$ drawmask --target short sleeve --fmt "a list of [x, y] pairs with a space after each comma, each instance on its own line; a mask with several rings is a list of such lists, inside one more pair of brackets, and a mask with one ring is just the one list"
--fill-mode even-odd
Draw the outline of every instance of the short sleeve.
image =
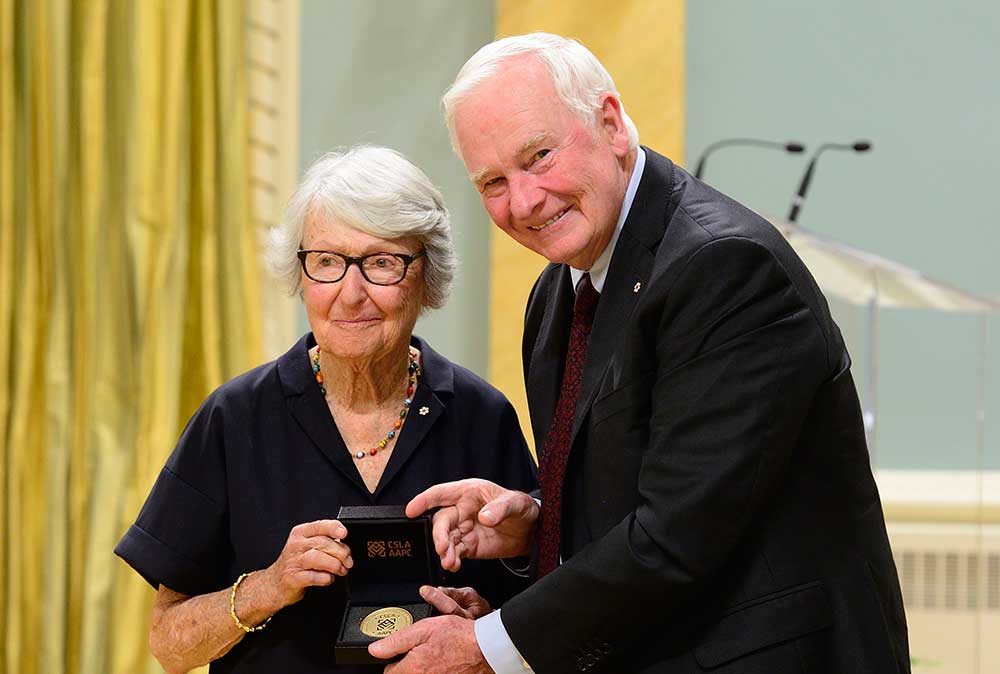
[[175, 591], [191, 596], [218, 590], [228, 585], [227, 562], [230, 556], [227, 531], [228, 517], [225, 460], [225, 421], [223, 411], [213, 396], [208, 399], [189, 422], [173, 452], [158, 477], [137, 519], [117, 545], [115, 552], [155, 588], [161, 584]]

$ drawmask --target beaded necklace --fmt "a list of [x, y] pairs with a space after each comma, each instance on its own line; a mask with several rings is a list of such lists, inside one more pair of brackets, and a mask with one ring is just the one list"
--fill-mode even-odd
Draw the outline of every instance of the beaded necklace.
[[[422, 372], [414, 357], [414, 352], [410, 348], [408, 356], [408, 384], [403, 406], [399, 413], [399, 417], [395, 421], [393, 427], [383, 439], [379, 440], [375, 446], [366, 451], [356, 451], [353, 455], [355, 459], [360, 460], [368, 456], [375, 456], [381, 450], [385, 449], [398, 433], [411, 405], [415, 389]], [[326, 397], [326, 390], [320, 366], [320, 350], [318, 347], [315, 354], [312, 358], [312, 369], [325, 401]]]

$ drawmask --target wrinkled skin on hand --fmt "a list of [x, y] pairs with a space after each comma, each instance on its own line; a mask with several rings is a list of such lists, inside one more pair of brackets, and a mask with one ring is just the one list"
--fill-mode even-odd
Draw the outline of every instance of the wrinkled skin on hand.
[[471, 587], [458, 588], [423, 586], [420, 590], [421, 597], [441, 614], [446, 615], [453, 615], [474, 620], [489, 613], [493, 610], [488, 601], [480, 595]]
[[262, 572], [268, 579], [279, 606], [288, 606], [301, 600], [307, 588], [313, 586], [324, 586], [332, 584], [337, 576], [345, 576], [354, 564], [348, 546], [339, 541], [347, 536], [347, 530], [338, 520], [319, 520], [293, 526], [280, 554], [274, 563]]
[[412, 499], [406, 507], [406, 516], [415, 517], [433, 508], [440, 508], [433, 516], [433, 536], [435, 548], [440, 557], [443, 568], [452, 572], [460, 570], [462, 559], [486, 559], [509, 558], [524, 555], [530, 550], [540, 509], [535, 500], [526, 493], [506, 489], [486, 480], [474, 478], [432, 486]]
[[480, 650], [475, 637], [473, 620], [449, 615], [424, 619], [369, 646], [369, 653], [378, 658], [388, 659], [400, 654], [406, 654], [399, 662], [388, 664], [384, 670], [385, 674], [494, 674], [486, 662]]

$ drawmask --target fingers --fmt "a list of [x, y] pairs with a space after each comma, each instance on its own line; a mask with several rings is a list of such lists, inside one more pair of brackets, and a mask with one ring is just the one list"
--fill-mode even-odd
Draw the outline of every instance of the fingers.
[[405, 654], [403, 660], [386, 666], [384, 674], [426, 674], [430, 672], [483, 672], [492, 671], [483, 657], [475, 638], [474, 621], [453, 616], [440, 616], [426, 619], [369, 646], [369, 654], [383, 659]]
[[478, 513], [478, 521], [485, 526], [495, 527], [508, 517], [512, 505], [510, 496], [505, 494], [487, 503]]
[[[461, 567], [461, 560], [467, 555], [469, 548], [464, 539], [464, 534], [458, 529], [454, 529], [447, 533], [446, 541], [443, 552], [439, 552], [442, 566], [445, 570], [452, 572], [457, 572]], [[440, 547], [436, 541], [435, 546], [440, 551]]]
[[346, 575], [344, 574], [336, 574], [328, 572], [315, 570], [304, 570], [299, 573], [301, 573], [302, 587], [319, 586], [326, 586], [330, 585], [334, 582], [337, 575]]
[[474, 605], [478, 605], [489, 606], [488, 602], [472, 587], [452, 588], [454, 587], [441, 587], [436, 589], [450, 598], [460, 606], [468, 608]]
[[432, 536], [436, 552], [443, 558], [453, 544], [453, 534], [460, 537], [461, 533], [459, 530], [460, 522], [459, 514], [456, 508], [452, 507], [440, 509], [434, 516], [432, 522]]
[[334, 552], [316, 547], [304, 550], [301, 556], [301, 565], [303, 569], [324, 571], [341, 576], [345, 576], [354, 564], [347, 547], [342, 544], [335, 544], [340, 548]]
[[296, 535], [307, 538], [319, 536], [325, 536], [331, 539], [339, 540], [347, 537], [348, 532], [345, 526], [337, 520], [315, 520], [317, 521], [308, 522], [297, 525], [291, 531], [291, 535]]
[[[454, 572], [460, 570], [462, 558], [473, 558], [483, 554], [496, 554], [496, 550], [490, 550], [490, 540], [496, 548], [496, 535], [490, 530], [512, 518], [513, 531], [528, 531], [537, 517], [538, 506], [528, 494], [507, 490], [487, 480], [472, 478], [433, 486], [411, 500], [406, 509], [408, 516], [416, 516], [430, 508], [440, 508], [433, 517], [432, 534], [435, 549], [445, 570]], [[509, 531], [499, 535], [510, 537]]]
[[471, 587], [456, 588], [442, 587], [440, 590], [459, 605], [463, 610], [462, 616], [474, 620], [486, 615], [493, 610], [489, 602]]
[[369, 645], [368, 650], [371, 655], [380, 659], [388, 659], [406, 653], [426, 640], [427, 632], [425, 623], [434, 619], [426, 619], [396, 632], [389, 636]]
[[281, 577], [289, 578], [290, 586], [299, 587], [316, 584], [329, 585], [335, 576], [345, 576], [353, 565], [349, 546], [339, 540], [347, 535], [347, 529], [337, 520], [318, 520], [300, 524], [292, 528], [283, 550], [276, 563]]
[[445, 588], [439, 588], [431, 586], [422, 586], [420, 589], [420, 594], [423, 599], [440, 613], [446, 615], [458, 615], [466, 617], [464, 610], [460, 604], [445, 591]]
[[532, 511], [537, 508], [537, 503], [527, 494], [517, 491], [505, 491], [484, 505], [478, 513], [478, 521], [485, 526], [496, 527], [509, 517], [532, 518]]
[[451, 506], [457, 504], [470, 487], [471, 480], [461, 480], [453, 482], [443, 483], [432, 486], [414, 497], [406, 506], [406, 516], [411, 517], [416, 517], [435, 507]]
[[432, 538], [435, 549], [439, 556], [444, 569], [453, 572], [458, 571], [461, 565], [461, 560], [469, 550], [469, 545], [465, 538], [473, 532], [476, 520], [464, 517], [455, 507], [446, 507], [435, 513], [432, 526]]
[[353, 562], [350, 549], [347, 544], [324, 537], [312, 537], [303, 539], [302, 544], [305, 550], [312, 549], [334, 558], [338, 560], [348, 568], [353, 567]]
[[324, 571], [337, 575], [345, 575], [353, 565], [349, 547], [341, 541], [348, 533], [346, 528], [338, 520], [319, 520], [300, 524], [293, 528], [286, 543], [286, 552], [299, 557], [299, 564], [303, 569]]
[[460, 521], [458, 510], [454, 507], [446, 507], [437, 511], [432, 519], [432, 534], [438, 553], [442, 552], [442, 542], [447, 542], [452, 531], [456, 531], [459, 527]]
[[285, 606], [295, 603], [303, 597], [306, 588], [312, 586], [327, 586], [333, 583], [337, 576], [345, 576], [353, 565], [349, 547], [341, 541], [348, 533], [343, 524], [336, 520], [317, 520], [299, 524], [292, 528], [280, 554], [267, 570], [267, 575], [276, 603]]
[[490, 604], [471, 587], [458, 588], [422, 586], [420, 590], [421, 597], [441, 614], [454, 615], [465, 618], [476, 619], [492, 611]]

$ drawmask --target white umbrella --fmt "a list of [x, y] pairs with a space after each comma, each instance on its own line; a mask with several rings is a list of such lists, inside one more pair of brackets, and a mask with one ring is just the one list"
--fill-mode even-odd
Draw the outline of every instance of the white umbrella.
[[[975, 313], [981, 314], [980, 378], [985, 377], [985, 325], [987, 313], [1000, 311], [1000, 302], [963, 291], [946, 283], [932, 279], [914, 269], [880, 256], [816, 234], [787, 221], [764, 215], [781, 232], [804, 262], [824, 292], [852, 304], [867, 307], [869, 311], [869, 354], [870, 362], [864, 418], [869, 444], [874, 464], [878, 349], [878, 310], [883, 307]], [[981, 381], [978, 412], [979, 436], [981, 440], [985, 419], [984, 382]]]

